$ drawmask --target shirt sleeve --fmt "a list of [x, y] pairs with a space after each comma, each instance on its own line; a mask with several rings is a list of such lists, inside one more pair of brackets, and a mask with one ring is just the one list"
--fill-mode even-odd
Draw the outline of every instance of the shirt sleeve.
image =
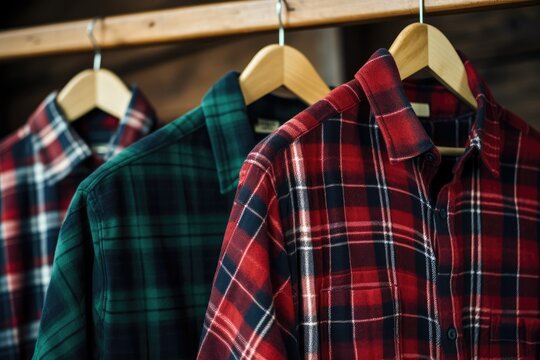
[[66, 218], [62, 226], [58, 239], [50, 282], [46, 296], [34, 355], [33, 359], [82, 359], [91, 357], [92, 348], [89, 344], [92, 338], [88, 330], [92, 315], [90, 308], [91, 294], [91, 280], [93, 257], [91, 229], [90, 221], [87, 214], [87, 201], [81, 192], [77, 191], [68, 210]]
[[198, 359], [259, 358], [276, 359], [297, 358], [297, 338], [295, 334], [295, 318], [289, 264], [280, 223], [278, 199], [269, 174], [262, 169], [246, 163], [242, 169], [240, 182], [226, 232], [202, 332]]

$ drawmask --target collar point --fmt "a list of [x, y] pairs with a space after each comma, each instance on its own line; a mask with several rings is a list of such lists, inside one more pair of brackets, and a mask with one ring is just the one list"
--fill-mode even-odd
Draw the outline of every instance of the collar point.
[[430, 140], [427, 140], [422, 143], [418, 144], [414, 144], [411, 146], [404, 147], [399, 149], [388, 149], [388, 155], [390, 163], [393, 164], [398, 163], [402, 161], [414, 158], [430, 150], [434, 147]]

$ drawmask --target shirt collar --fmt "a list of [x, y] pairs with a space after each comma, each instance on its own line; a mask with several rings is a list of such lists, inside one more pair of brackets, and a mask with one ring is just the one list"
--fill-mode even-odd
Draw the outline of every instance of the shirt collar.
[[[385, 49], [377, 50], [355, 76], [364, 91], [374, 116], [383, 136], [391, 162], [396, 162], [415, 157], [433, 147], [433, 143], [414, 112], [405, 92], [396, 64], [391, 54]], [[460, 53], [463, 62], [467, 73], [469, 87], [477, 101], [478, 106], [475, 122], [470, 131], [466, 146], [468, 152], [477, 147], [484, 163], [494, 175], [498, 176], [500, 171], [500, 129], [499, 124], [500, 108], [494, 100], [491, 93], [469, 60]]]
[[236, 189], [241, 167], [250, 151], [256, 144], [255, 136], [251, 127], [244, 98], [239, 83], [239, 72], [230, 72], [215, 83], [202, 100], [202, 108], [206, 121], [212, 149], [216, 162], [221, 194]]
[[[90, 148], [73, 128], [56, 101], [57, 93], [52, 93], [45, 99], [31, 116], [28, 123], [31, 135], [33, 148], [39, 162], [43, 167], [41, 174], [46, 184], [52, 185], [61, 180], [70, 173], [82, 162], [93, 155]], [[118, 126], [108, 144], [108, 150], [103, 157], [104, 162], [116, 154], [128, 145], [148, 134], [157, 124], [155, 113], [149, 103], [137, 88], [133, 87], [131, 99], [127, 111], [119, 122]]]

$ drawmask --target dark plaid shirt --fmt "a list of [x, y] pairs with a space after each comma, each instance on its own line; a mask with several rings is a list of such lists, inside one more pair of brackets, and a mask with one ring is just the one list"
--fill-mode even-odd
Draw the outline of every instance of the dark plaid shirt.
[[[471, 112], [442, 86], [434, 82], [402, 84], [394, 60], [387, 50], [378, 50], [359, 71], [353, 80], [333, 90], [326, 98], [298, 115], [261, 143], [249, 155], [241, 171], [239, 187], [225, 237], [201, 339], [200, 358], [320, 359], [443, 358], [538, 358], [540, 339], [539, 263], [540, 213], [540, 134], [516, 116], [497, 104], [471, 64], [464, 59], [470, 85], [478, 104], [478, 112]], [[433, 144], [444, 146], [465, 145], [466, 153], [458, 158], [442, 157]], [[429, 104], [431, 116], [419, 119], [413, 111], [409, 100]]]
[[[31, 116], [28, 122], [14, 134], [0, 142], [0, 359], [29, 359], [33, 352], [46, 289], [50, 279], [55, 247], [60, 227], [69, 204], [79, 183], [101, 164], [130, 144], [147, 134], [156, 124], [153, 111], [138, 90], [135, 90], [128, 111], [120, 121], [98, 110], [94, 110], [75, 122], [70, 124], [64, 117], [55, 100], [55, 94], [51, 94]], [[98, 153], [91, 150], [95, 146], [100, 146]]]
[[215, 84], [202, 101], [201, 106], [130, 147], [98, 170], [78, 188], [59, 237], [50, 287], [47, 292], [35, 355], [36, 359], [82, 358], [133, 359], [191, 359], [195, 357], [201, 329], [222, 241], [237, 185], [239, 171], [248, 153], [265, 134], [256, 135], [251, 125], [259, 118], [287, 120], [306, 107], [294, 101], [268, 96], [246, 108], [239, 85], [237, 73], [230, 73]]

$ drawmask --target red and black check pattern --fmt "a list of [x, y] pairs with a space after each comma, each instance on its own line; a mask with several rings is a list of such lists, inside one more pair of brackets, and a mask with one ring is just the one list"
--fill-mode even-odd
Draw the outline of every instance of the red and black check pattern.
[[[539, 249], [540, 227], [540, 134], [495, 101], [469, 61], [464, 59], [470, 86], [479, 106], [474, 113], [442, 86], [433, 81], [401, 82], [394, 60], [387, 50], [378, 50], [359, 71], [353, 80], [333, 90], [327, 97], [294, 118], [260, 144], [248, 157], [240, 174], [240, 183], [226, 234], [203, 329], [199, 358], [332, 359], [428, 358], [537, 358], [540, 354]], [[467, 147], [464, 155], [457, 158], [441, 156], [434, 145]], [[430, 104], [430, 118], [417, 118], [409, 101]]]
[[[39, 106], [23, 127], [0, 143], [0, 359], [29, 359], [33, 353], [46, 289], [49, 283], [57, 238], [65, 213], [79, 183], [100, 165], [127, 146], [149, 133], [156, 125], [155, 114], [138, 89], [134, 89], [129, 108], [123, 118], [119, 120], [98, 110], [94, 110], [75, 122], [69, 124], [55, 100], [56, 95], [52, 94]], [[95, 145], [100, 145], [104, 152], [98, 154], [91, 149]]]

